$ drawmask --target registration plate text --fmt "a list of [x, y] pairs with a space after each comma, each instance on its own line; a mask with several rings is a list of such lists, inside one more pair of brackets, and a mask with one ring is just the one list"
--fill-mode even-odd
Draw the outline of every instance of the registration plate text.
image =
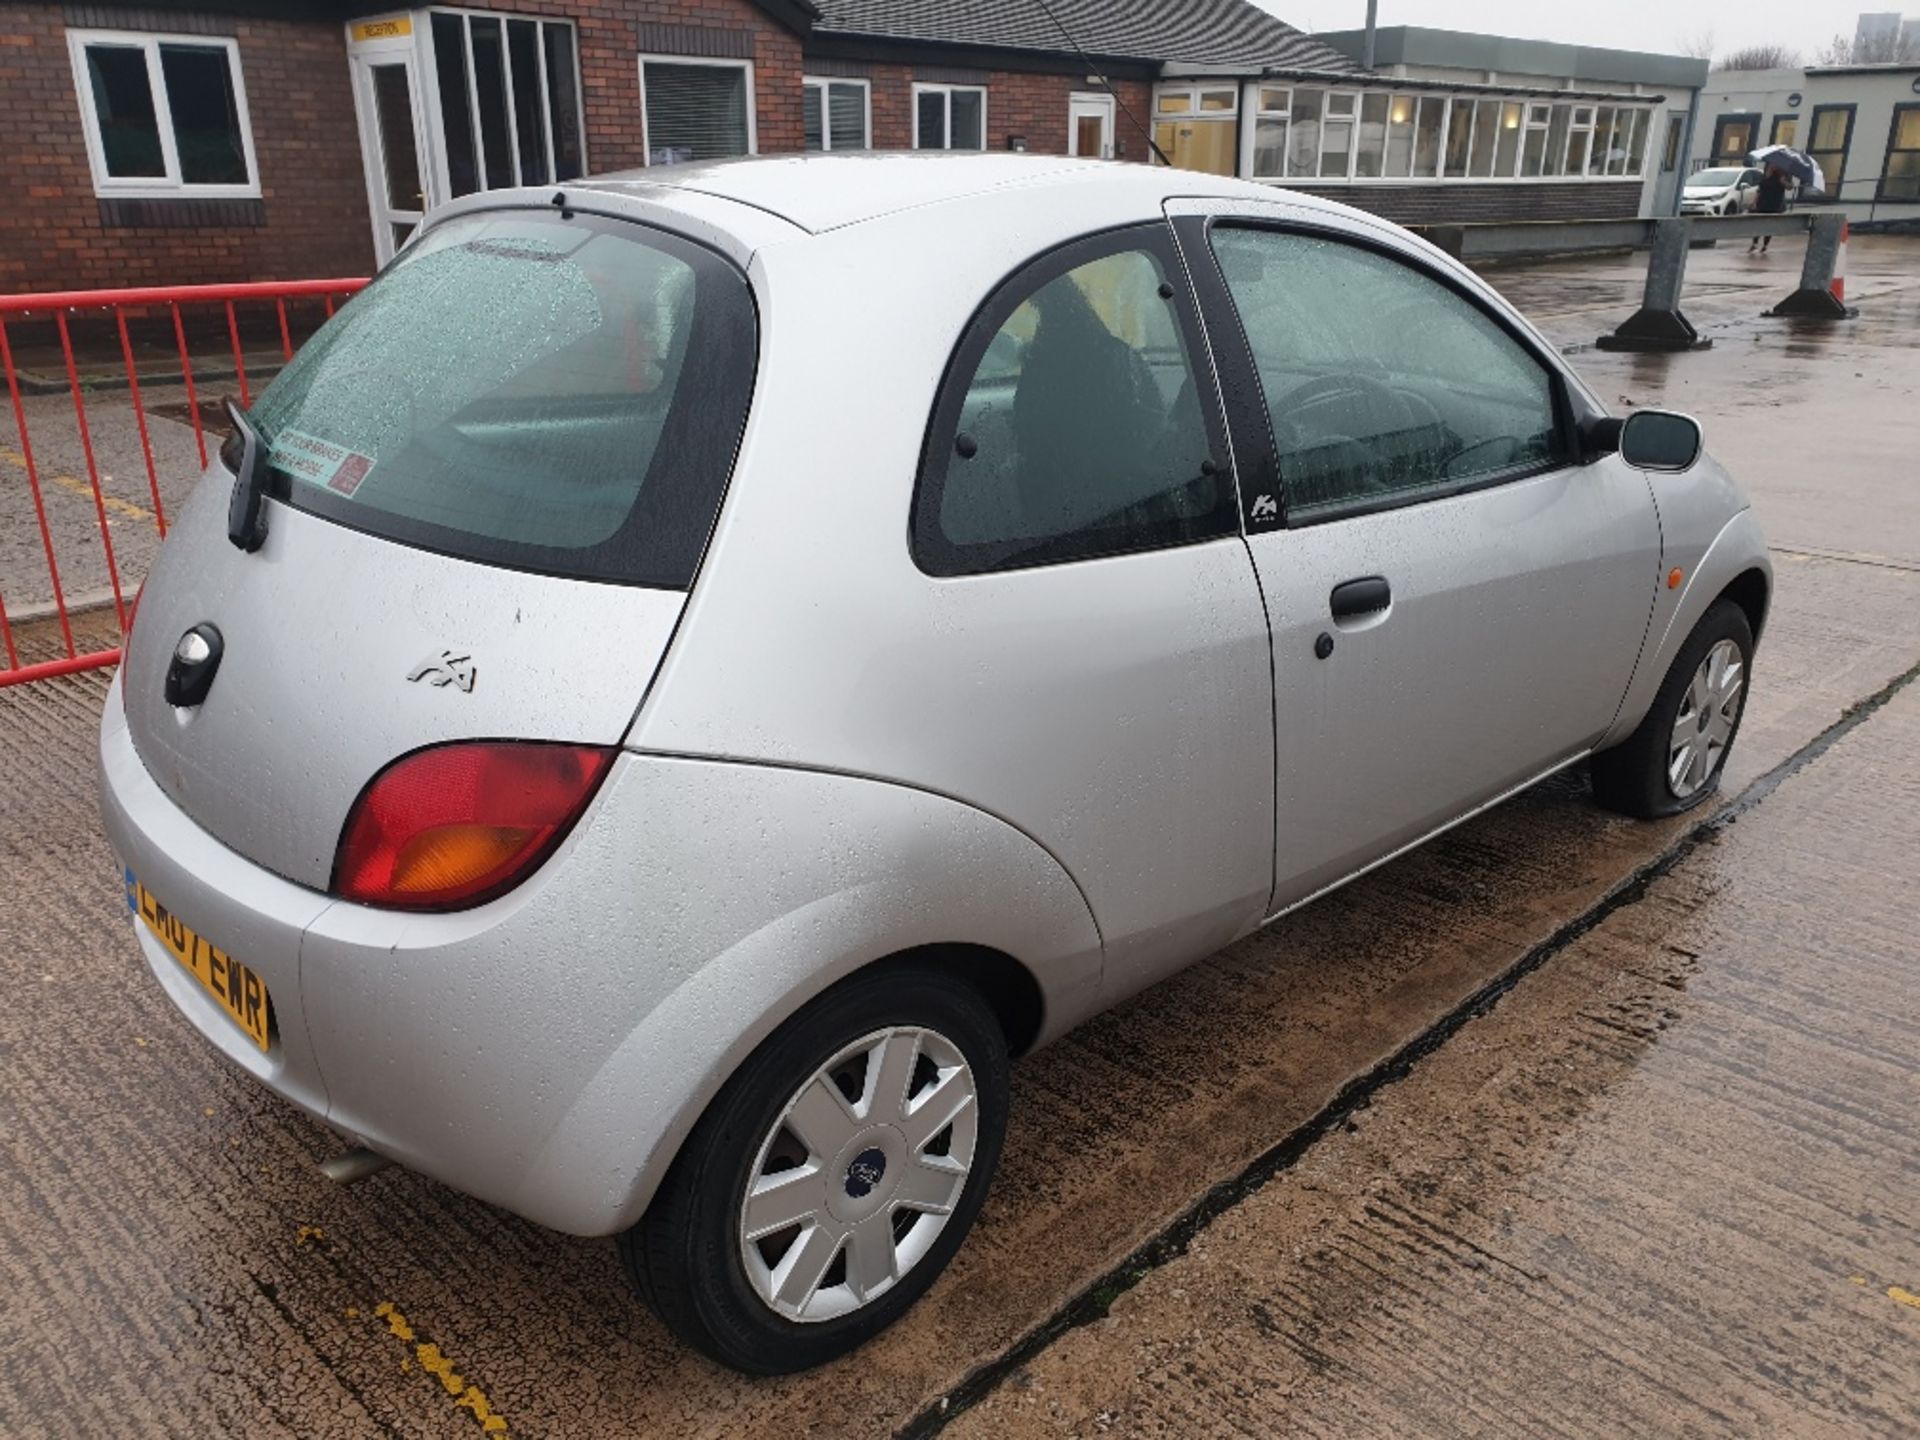
[[205, 940], [161, 904], [129, 871], [126, 875], [128, 905], [169, 952], [222, 1007], [263, 1052], [270, 1046], [270, 1002], [266, 985], [254, 971]]

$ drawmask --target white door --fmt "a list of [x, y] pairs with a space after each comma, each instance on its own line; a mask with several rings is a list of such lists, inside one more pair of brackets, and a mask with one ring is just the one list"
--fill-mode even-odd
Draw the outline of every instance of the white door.
[[1108, 95], [1075, 93], [1070, 98], [1068, 144], [1068, 155], [1107, 159], [1114, 158], [1114, 100]]
[[422, 157], [426, 152], [418, 75], [411, 48], [352, 54], [351, 63], [377, 260], [383, 266], [421, 223], [427, 204]]

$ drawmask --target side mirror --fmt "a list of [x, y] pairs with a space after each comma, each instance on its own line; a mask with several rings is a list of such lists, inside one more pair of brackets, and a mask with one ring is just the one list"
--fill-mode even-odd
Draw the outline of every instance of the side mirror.
[[1620, 431], [1619, 452], [1627, 463], [1638, 469], [1665, 472], [1680, 472], [1691, 468], [1699, 458], [1703, 448], [1703, 433], [1697, 421], [1685, 415], [1657, 410], [1640, 410], [1627, 417]]

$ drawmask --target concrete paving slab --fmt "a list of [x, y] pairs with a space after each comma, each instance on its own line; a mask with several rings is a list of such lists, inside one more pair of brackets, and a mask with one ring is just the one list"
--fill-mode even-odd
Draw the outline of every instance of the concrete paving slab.
[[[463, 1434], [440, 1383], [399, 1366], [414, 1354], [373, 1311], [391, 1303], [524, 1433], [616, 1433], [658, 1425], [688, 1434], [772, 1433], [798, 1424], [871, 1433], [900, 1425], [1035, 1328], [1217, 1181], [1228, 1179], [1313, 1117], [1343, 1085], [1381, 1062], [1674, 842], [1674, 826], [1636, 826], [1593, 810], [1575, 779], [1545, 786], [1266, 933], [1236, 946], [1018, 1067], [1012, 1142], [984, 1218], [953, 1271], [912, 1318], [850, 1362], [786, 1382], [745, 1383], [677, 1350], [628, 1293], [607, 1247], [550, 1235], [399, 1171], [342, 1192], [313, 1173], [332, 1139], [227, 1071], [178, 1018], [138, 966], [113, 864], [93, 825], [89, 734], [104, 682], [98, 678], [1, 695], [0, 974], [23, 1002], [0, 1012], [0, 1046], [10, 1074], [0, 1105], [9, 1158], [0, 1175], [14, 1303], [0, 1329], [19, 1364], [0, 1369], [0, 1431], [25, 1416], [60, 1417], [68, 1433], [88, 1433], [114, 1414], [149, 1416], [154, 1430], [234, 1434], [247, 1414], [280, 1413], [293, 1433]], [[1775, 763], [1877, 683], [1920, 657], [1913, 575], [1848, 565], [1821, 560], [1792, 571], [1759, 668], [1743, 766]], [[1845, 598], [1893, 623], [1837, 679], [1824, 663]]]
[[1911, 859], [1920, 851], [1920, 687], [1909, 687], [1608, 916], [1303, 1157], [1194, 1237], [1187, 1251], [1111, 1302], [1107, 1317], [1063, 1337], [949, 1429], [955, 1435], [1912, 1435], [1920, 1377], [1920, 1211], [1912, 1196], [1920, 1011]]

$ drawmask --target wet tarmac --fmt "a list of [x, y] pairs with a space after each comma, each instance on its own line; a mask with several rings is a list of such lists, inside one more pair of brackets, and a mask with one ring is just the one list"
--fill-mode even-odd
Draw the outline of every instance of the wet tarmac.
[[[1914, 734], [1920, 687], [1886, 696], [1920, 666], [1920, 529], [1909, 438], [1920, 389], [1920, 247], [1854, 243], [1862, 321], [1795, 338], [1756, 315], [1798, 263], [1777, 252], [1759, 279], [1738, 270], [1691, 312], [1716, 348], [1666, 360], [1583, 353], [1578, 362], [1607, 398], [1690, 408], [1754, 495], [1777, 553], [1779, 591], [1727, 790], [1752, 802], [1732, 826], [1636, 825], [1596, 811], [1577, 776], [1552, 782], [1165, 984], [1018, 1066], [1009, 1149], [980, 1223], [950, 1272], [905, 1322], [851, 1359], [806, 1377], [749, 1383], [680, 1352], [627, 1289], [609, 1245], [555, 1236], [398, 1170], [343, 1191], [314, 1173], [334, 1140], [228, 1070], [172, 1011], [137, 960], [116, 869], [93, 820], [92, 729], [105, 684], [97, 675], [0, 694], [0, 1071], [0, 1434], [341, 1435], [594, 1435], [874, 1434], [955, 1430], [1238, 1431], [1874, 1433], [1910, 1414], [1920, 1379], [1920, 1313], [1888, 1292], [1920, 1292], [1911, 1152], [1915, 1064]], [[1495, 273], [1560, 343], [1578, 346], [1623, 317], [1638, 267], [1602, 261]], [[1695, 256], [1702, 282], [1739, 261]]]

